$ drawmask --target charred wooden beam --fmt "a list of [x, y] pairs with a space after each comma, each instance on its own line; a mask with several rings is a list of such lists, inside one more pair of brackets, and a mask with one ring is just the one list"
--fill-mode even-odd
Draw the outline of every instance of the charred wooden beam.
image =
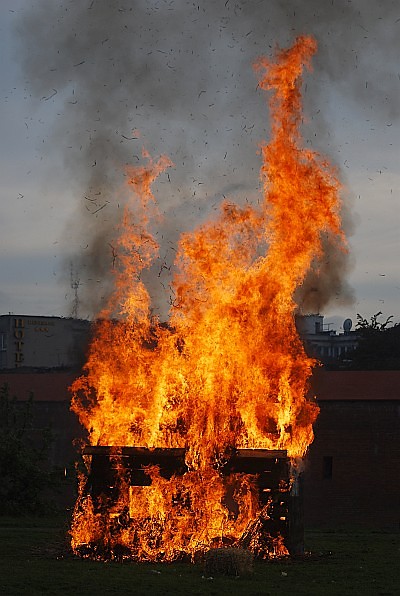
[[[246, 449], [235, 449], [218, 471], [224, 479], [226, 492], [223, 503], [232, 516], [236, 514], [237, 504], [235, 500], [235, 479], [237, 475], [247, 474], [253, 477], [259, 499], [260, 511], [257, 517], [249, 524], [237, 546], [258, 551], [254, 544], [258, 541], [260, 545], [260, 552], [269, 550], [270, 554], [274, 554], [271, 549], [278, 548], [281, 538], [290, 554], [302, 554], [304, 547], [304, 535], [301, 480], [294, 475], [286, 450]], [[120, 477], [129, 487], [143, 487], [150, 486], [152, 481], [148, 471], [148, 466], [157, 466], [160, 475], [168, 480], [173, 476], [183, 476], [189, 471], [185, 462], [186, 448], [154, 448], [118, 446], [87, 446], [82, 454], [88, 456], [90, 461], [86, 490], [91, 496], [98, 512], [106, 514], [105, 503], [109, 506], [118, 502], [120, 487]]]

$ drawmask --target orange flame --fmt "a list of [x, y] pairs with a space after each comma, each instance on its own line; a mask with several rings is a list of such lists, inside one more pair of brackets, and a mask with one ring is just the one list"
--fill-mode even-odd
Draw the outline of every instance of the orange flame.
[[[292, 48], [279, 52], [275, 63], [262, 58], [255, 65], [261, 89], [271, 90], [271, 141], [262, 147], [264, 198], [261, 208], [223, 203], [219, 216], [191, 233], [184, 234], [179, 243], [173, 284], [175, 295], [167, 327], [150, 318], [150, 297], [139, 275], [157, 256], [158, 245], [151, 231], [152, 220], [159, 218], [150, 184], [172, 163], [164, 156], [156, 164], [147, 156], [148, 166], [128, 169], [133, 205], [126, 209], [115, 248], [115, 293], [98, 320], [84, 376], [74, 381], [72, 407], [89, 433], [91, 445], [186, 448], [186, 461], [189, 471], [183, 478], [163, 479], [155, 469], [149, 471], [151, 486], [130, 488], [124, 499], [131, 518], [138, 520], [135, 529], [120, 531], [118, 541], [135, 546], [137, 558], [153, 560], [161, 556], [171, 561], [180, 552], [192, 553], [211, 544], [217, 537], [230, 536], [237, 541], [257, 514], [258, 505], [245, 474], [238, 482], [236, 492], [241, 494], [238, 515], [233, 522], [223, 504], [223, 482], [217, 468], [232, 448], [285, 449], [290, 457], [301, 457], [313, 439], [312, 425], [319, 411], [314, 401], [307, 399], [308, 382], [314, 362], [306, 356], [294, 324], [296, 305], [293, 297], [315, 259], [321, 258], [323, 233], [335, 236], [343, 243], [339, 214], [338, 182], [330, 166], [315, 153], [301, 147], [301, 75], [316, 50], [316, 42], [310, 37], [299, 37]], [[187, 494], [191, 502], [191, 514], [183, 507], [171, 514], [171, 494]], [[73, 531], [75, 545], [79, 543], [79, 526], [76, 516]], [[155, 531], [162, 537], [162, 546], [149, 538]], [[277, 541], [279, 553], [285, 548]], [[79, 518], [84, 518], [81, 502]]]

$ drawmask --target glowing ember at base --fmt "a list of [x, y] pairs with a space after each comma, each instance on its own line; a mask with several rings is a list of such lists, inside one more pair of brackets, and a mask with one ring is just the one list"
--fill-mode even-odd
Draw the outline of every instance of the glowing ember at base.
[[[343, 245], [339, 214], [338, 182], [328, 165], [313, 152], [300, 146], [300, 85], [303, 66], [308, 66], [317, 44], [309, 37], [300, 37], [290, 49], [279, 52], [276, 64], [261, 58], [255, 70], [265, 72], [258, 86], [271, 91], [271, 142], [262, 148], [264, 200], [261, 206], [223, 204], [219, 216], [180, 238], [172, 288], [175, 297], [167, 327], [151, 316], [151, 300], [140, 275], [157, 257], [158, 246], [151, 228], [158, 215], [150, 184], [171, 164], [165, 156], [155, 163], [146, 155], [149, 165], [128, 170], [133, 205], [126, 208], [118, 239], [113, 243], [115, 290], [106, 309], [100, 312], [84, 375], [74, 382], [72, 407], [89, 433], [88, 480], [84, 478], [71, 529], [74, 552], [95, 557], [132, 557], [139, 560], [171, 560], [225, 544], [242, 545], [263, 557], [287, 553], [288, 498], [292, 481], [286, 456], [301, 459], [313, 439], [313, 424], [319, 411], [314, 401], [307, 398], [308, 380], [315, 362], [307, 357], [295, 327], [296, 304], [294, 297], [310, 269], [317, 269], [323, 254], [322, 236]], [[103, 469], [104, 486], [99, 487], [90, 466]], [[277, 468], [281, 471], [279, 481], [267, 481], [266, 469], [273, 478]], [[142, 446], [141, 457], [137, 466], [138, 446]], [[275, 451], [285, 452], [284, 460]]]

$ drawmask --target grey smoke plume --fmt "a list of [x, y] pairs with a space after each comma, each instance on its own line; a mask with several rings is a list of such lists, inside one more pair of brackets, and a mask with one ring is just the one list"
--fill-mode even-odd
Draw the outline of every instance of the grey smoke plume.
[[[276, 45], [289, 46], [298, 34], [314, 34], [320, 46], [305, 93], [305, 112], [310, 120], [304, 131], [309, 144], [324, 154], [329, 126], [324, 120], [324, 106], [331, 88], [360, 104], [367, 101], [379, 105], [383, 119], [397, 117], [398, 106], [390, 98], [398, 93], [399, 81], [390, 70], [390, 63], [398, 53], [400, 37], [395, 30], [400, 14], [396, 0], [354, 0], [284, 0], [273, 2], [262, 0], [206, 0], [199, 2], [148, 0], [38, 0], [22, 14], [18, 27], [21, 41], [21, 60], [32, 89], [38, 99], [56, 102], [59, 112], [54, 124], [53, 148], [59, 148], [76, 190], [76, 215], [67, 227], [66, 238], [79, 282], [80, 314], [96, 314], [110, 290], [113, 239], [127, 196], [119, 191], [124, 177], [124, 165], [140, 163], [142, 144], [154, 156], [166, 153], [176, 165], [156, 183], [155, 192], [164, 216], [157, 235], [161, 255], [150, 278], [156, 311], [164, 316], [168, 301], [161, 299], [169, 282], [168, 269], [174, 260], [174, 243], [183, 229], [191, 228], [214, 212], [223, 196], [238, 202], [257, 200], [259, 160], [256, 146], [268, 136], [267, 99], [258, 89], [251, 65], [260, 54], [271, 54]], [[318, 275], [312, 271], [297, 295], [302, 311], [320, 311], [334, 299], [338, 303], [349, 302], [353, 296], [346, 279], [351, 260], [328, 242], [326, 258], [319, 265]], [[345, 201], [343, 215], [347, 232], [352, 231], [351, 210]], [[372, 58], [383, 55], [388, 69], [378, 71]]]

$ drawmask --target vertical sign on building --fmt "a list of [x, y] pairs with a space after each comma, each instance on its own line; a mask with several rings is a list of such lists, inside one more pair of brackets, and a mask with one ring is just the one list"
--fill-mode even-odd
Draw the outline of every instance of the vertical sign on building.
[[23, 348], [24, 342], [23, 340], [25, 332], [24, 325], [24, 319], [20, 318], [15, 318], [14, 321], [15, 358], [15, 366], [17, 367], [21, 366], [24, 360]]

